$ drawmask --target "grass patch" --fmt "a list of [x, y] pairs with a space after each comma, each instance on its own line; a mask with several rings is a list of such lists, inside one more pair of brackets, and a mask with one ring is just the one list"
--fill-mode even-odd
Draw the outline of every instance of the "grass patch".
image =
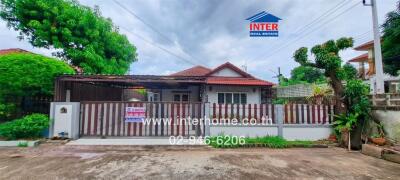
[[19, 142], [17, 146], [20, 147], [28, 147], [28, 142]]
[[272, 148], [279, 148], [302, 147], [311, 147], [314, 143], [315, 142], [309, 141], [302, 141], [298, 140], [294, 141], [288, 141], [285, 139], [281, 137], [277, 136], [268, 136], [251, 138], [247, 137], [247, 138], [244, 137], [220, 135], [218, 136], [209, 137], [206, 141], [207, 144], [213, 147], [218, 148], [227, 148], [248, 147], [252, 147], [252, 146], [256, 147], [260, 146]]

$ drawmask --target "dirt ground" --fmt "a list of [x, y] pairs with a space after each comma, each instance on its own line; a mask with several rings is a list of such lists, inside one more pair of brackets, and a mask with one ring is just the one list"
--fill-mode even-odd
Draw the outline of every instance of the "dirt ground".
[[213, 149], [206, 147], [177, 147], [173, 148], [159, 147], [95, 146], [70, 146], [51, 143], [47, 143], [35, 148], [0, 148], [0, 179], [400, 179], [400, 165], [360, 154], [359, 152], [347, 152], [343, 149], [337, 148], [326, 148], [304, 149], [300, 148], [279, 150], [263, 148], [249, 149]]

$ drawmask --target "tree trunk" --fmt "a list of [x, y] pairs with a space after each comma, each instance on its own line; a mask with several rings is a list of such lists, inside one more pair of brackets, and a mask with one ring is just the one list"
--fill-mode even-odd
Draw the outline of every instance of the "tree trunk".
[[335, 102], [334, 113], [338, 115], [346, 112], [346, 108], [344, 102], [343, 104], [344, 89], [343, 85], [340, 79], [338, 79], [335, 72], [331, 72], [329, 75], [331, 81], [330, 82], [331, 85], [334, 91], [334, 98]]
[[[335, 72], [333, 71], [329, 73], [330, 81], [331, 79], [330, 83], [334, 91], [334, 97], [335, 103], [334, 110], [334, 114], [337, 115], [341, 114], [346, 113], [346, 107], [344, 101], [343, 103], [344, 97], [344, 87], [340, 79], [337, 77]], [[340, 142], [339, 142], [342, 147], [346, 147], [348, 145], [349, 141], [349, 133], [348, 131], [346, 132], [342, 132], [342, 138], [340, 138]]]

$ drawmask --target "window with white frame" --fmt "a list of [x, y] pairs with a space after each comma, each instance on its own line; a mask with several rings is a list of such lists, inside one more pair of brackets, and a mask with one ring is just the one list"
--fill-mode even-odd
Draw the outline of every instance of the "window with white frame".
[[247, 94], [245, 93], [234, 93], [229, 92], [225, 93], [218, 93], [218, 104], [246, 104], [247, 102]]
[[176, 102], [189, 102], [189, 94], [185, 93], [174, 93], [173, 96], [173, 101]]

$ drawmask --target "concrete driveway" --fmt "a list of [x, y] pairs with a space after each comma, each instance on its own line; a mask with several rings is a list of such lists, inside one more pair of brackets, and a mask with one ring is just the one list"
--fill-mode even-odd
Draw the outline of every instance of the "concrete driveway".
[[0, 179], [121, 179], [295, 179], [400, 179], [400, 165], [379, 159], [363, 155], [357, 152], [347, 152], [343, 149], [338, 148], [304, 149], [285, 149], [281, 150], [261, 148], [253, 149], [211, 149], [207, 147], [164, 147], [106, 146], [69, 146], [47, 143], [35, 148], [0, 148]]

